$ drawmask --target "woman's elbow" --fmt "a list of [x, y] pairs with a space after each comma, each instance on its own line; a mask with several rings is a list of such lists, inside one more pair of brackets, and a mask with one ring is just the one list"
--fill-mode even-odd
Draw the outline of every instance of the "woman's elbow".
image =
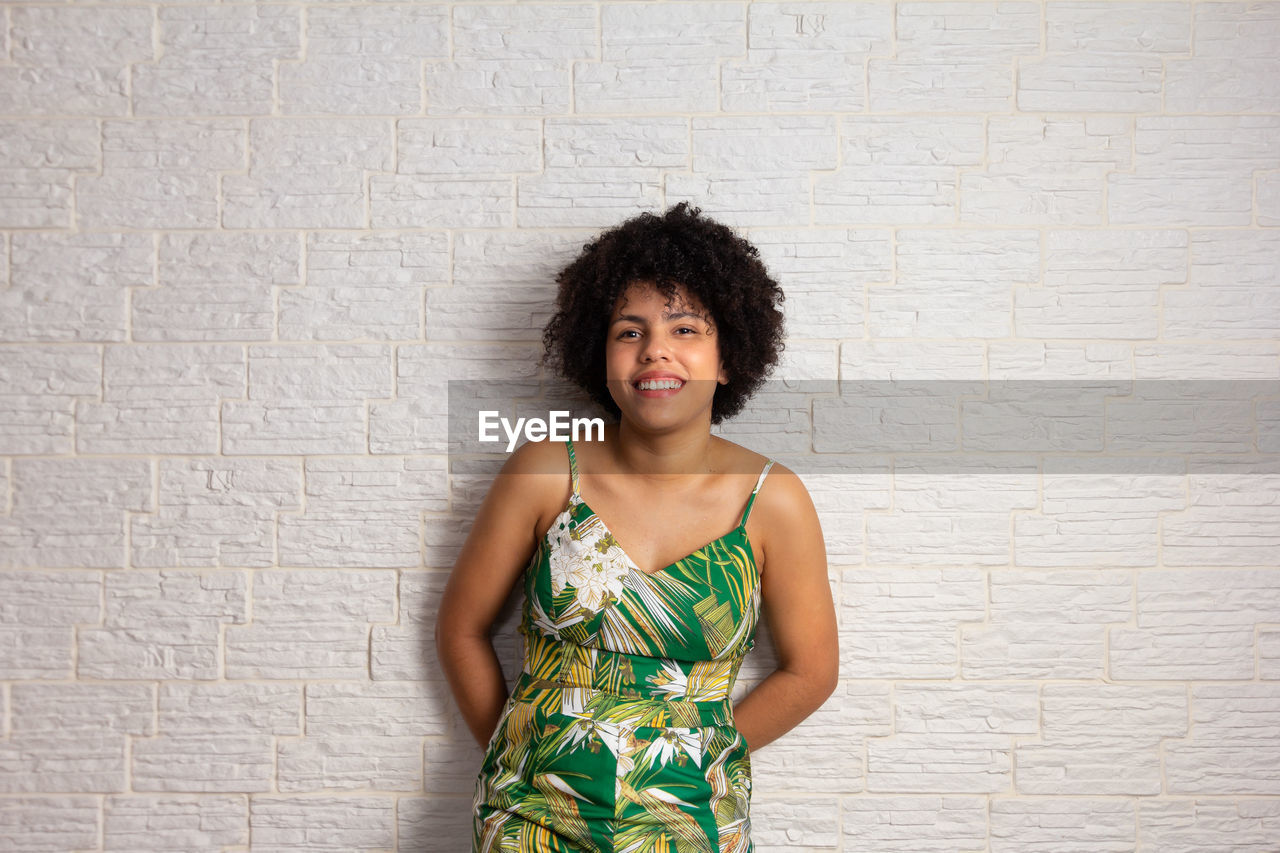
[[433, 638], [437, 659], [444, 663], [460, 654], [465, 656], [468, 649], [474, 646], [489, 642], [489, 632], [487, 628], [469, 620], [449, 617], [443, 609], [437, 615], [433, 628]]
[[797, 694], [806, 698], [807, 702], [815, 710], [827, 701], [837, 690], [839, 683], [839, 670], [838, 661], [830, 666], [815, 666], [811, 664], [802, 668], [783, 666], [779, 668], [788, 671], [796, 682]]
[[834, 654], [820, 666], [816, 667], [810, 671], [808, 679], [810, 684], [814, 701], [819, 705], [823, 703], [835, 693], [838, 688], [840, 675], [838, 654]]
[[840, 649], [834, 646], [812, 657], [812, 667], [809, 671], [809, 684], [813, 691], [814, 702], [821, 704], [831, 697], [840, 686]]
[[838, 659], [833, 666], [828, 667], [824, 672], [820, 686], [821, 701], [825, 702], [830, 697], [838, 690], [840, 673]]

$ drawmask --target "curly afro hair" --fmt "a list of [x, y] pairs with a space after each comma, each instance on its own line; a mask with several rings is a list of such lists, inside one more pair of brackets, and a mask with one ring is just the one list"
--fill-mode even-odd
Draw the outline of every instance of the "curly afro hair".
[[738, 414], [778, 360], [783, 348], [782, 290], [759, 259], [757, 249], [726, 226], [702, 215], [700, 209], [683, 202], [660, 215], [645, 212], [604, 232], [585, 245], [580, 255], [559, 273], [556, 311], [543, 330], [544, 360], [566, 379], [580, 387], [616, 419], [621, 414], [606, 386], [605, 344], [610, 317], [617, 298], [634, 282], [651, 282], [669, 300], [679, 284], [702, 303], [718, 332], [721, 356], [728, 374], [728, 384], [719, 385], [714, 395], [711, 420], [715, 425]]

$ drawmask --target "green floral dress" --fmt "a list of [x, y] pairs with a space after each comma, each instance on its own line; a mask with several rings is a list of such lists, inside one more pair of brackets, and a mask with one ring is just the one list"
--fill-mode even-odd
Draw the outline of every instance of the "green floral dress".
[[743, 853], [750, 850], [750, 758], [746, 743], [735, 727], [730, 693], [745, 654], [753, 647], [760, 602], [759, 575], [745, 527], [755, 497], [774, 460], [767, 461], [736, 528], [655, 574], [641, 572], [579, 493], [579, 478], [572, 443], [567, 442], [573, 490], [568, 505], [550, 526], [525, 572], [525, 600], [520, 630], [525, 638], [524, 666], [490, 741], [475, 788], [473, 851], [533, 853]]

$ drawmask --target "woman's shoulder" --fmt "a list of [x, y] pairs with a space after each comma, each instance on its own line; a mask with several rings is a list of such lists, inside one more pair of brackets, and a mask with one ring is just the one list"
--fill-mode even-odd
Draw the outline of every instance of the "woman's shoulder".
[[758, 473], [770, 459], [763, 453], [757, 453], [749, 447], [742, 447], [738, 442], [732, 442], [721, 435], [716, 435], [713, 453], [713, 459], [717, 460], [716, 467], [727, 474], [743, 474]]
[[769, 456], [733, 442], [717, 435], [722, 470], [737, 473], [760, 473], [767, 463], [771, 462], [768, 477], [772, 477], [782, 472], [795, 476], [786, 466]]
[[784, 519], [793, 512], [808, 507], [812, 512], [812, 503], [808, 490], [799, 475], [793, 470], [780, 462], [774, 461], [765, 479], [766, 483], [772, 482], [767, 496], [763, 484], [757, 500], [762, 501], [762, 507], [768, 514], [777, 509], [783, 510]]
[[798, 513], [813, 512], [813, 505], [807, 489], [798, 474], [786, 465], [771, 457], [721, 438], [724, 463], [723, 469], [739, 474], [765, 475], [753, 504], [753, 516], [758, 515], [765, 526], [789, 523], [798, 517]]
[[806, 487], [799, 476], [789, 467], [773, 458], [743, 448], [740, 464], [759, 462], [758, 472], [768, 463], [768, 469], [752, 501], [747, 530], [762, 576], [779, 553], [785, 555], [799, 531], [819, 530], [816, 509]]
[[736, 472], [747, 473], [762, 473], [767, 463], [768, 469], [753, 506], [753, 515], [758, 513], [772, 522], [785, 523], [807, 507], [812, 511], [812, 502], [806, 487], [798, 474], [788, 466], [769, 456], [726, 440], [725, 452], [729, 467]]
[[532, 506], [541, 514], [545, 508], [567, 499], [571, 491], [570, 466], [565, 442], [546, 440], [531, 440], [519, 446], [510, 454], [500, 470], [497, 481], [528, 506]]
[[566, 475], [569, 470], [568, 450], [565, 441], [543, 439], [526, 441], [511, 453], [502, 468], [503, 473], [512, 474], [553, 474]]
[[512, 452], [500, 472], [511, 491], [511, 497], [519, 504], [521, 511], [529, 515], [533, 536], [539, 536], [564, 507], [572, 491], [567, 447], [564, 441], [543, 439], [527, 441]]

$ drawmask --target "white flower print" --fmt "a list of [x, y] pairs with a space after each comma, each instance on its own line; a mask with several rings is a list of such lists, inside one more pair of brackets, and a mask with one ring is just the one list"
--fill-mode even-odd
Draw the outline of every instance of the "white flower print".
[[569, 751], [583, 744], [589, 744], [592, 739], [607, 741], [605, 728], [606, 724], [588, 717], [582, 717], [570, 724], [566, 741], [562, 743], [557, 751]]
[[601, 557], [580, 561], [575, 565], [574, 576], [577, 598], [583, 608], [593, 612], [597, 611], [608, 601], [621, 595], [622, 591], [622, 579], [625, 575], [625, 569], [620, 574], [617, 570], [617, 561], [601, 555]]
[[673, 698], [684, 698], [688, 692], [688, 681], [686, 673], [672, 660], [664, 660], [658, 673], [650, 676], [648, 680], [657, 689], [668, 694]]
[[568, 583], [571, 560], [571, 548], [574, 532], [570, 527], [572, 517], [570, 511], [566, 509], [560, 513], [552, 523], [547, 535], [548, 543], [550, 548], [549, 565], [553, 596], [562, 592]]
[[664, 766], [673, 759], [678, 750], [683, 750], [693, 761], [696, 766], [701, 766], [703, 751], [703, 739], [701, 731], [695, 728], [691, 729], [667, 728], [650, 743], [643, 756], [644, 760], [651, 763], [657, 760]]
[[574, 588], [576, 601], [585, 610], [596, 613], [607, 602], [621, 596], [623, 589], [623, 582], [630, 569], [626, 555], [600, 523], [579, 525], [570, 532], [567, 528], [561, 532], [557, 523], [555, 532], [558, 536], [549, 562], [554, 595], [568, 587]]
[[620, 746], [617, 754], [616, 773], [617, 777], [623, 777], [635, 769], [634, 755], [643, 752], [645, 745], [643, 741], [638, 740], [635, 736], [633, 728], [624, 728], [621, 733]]

